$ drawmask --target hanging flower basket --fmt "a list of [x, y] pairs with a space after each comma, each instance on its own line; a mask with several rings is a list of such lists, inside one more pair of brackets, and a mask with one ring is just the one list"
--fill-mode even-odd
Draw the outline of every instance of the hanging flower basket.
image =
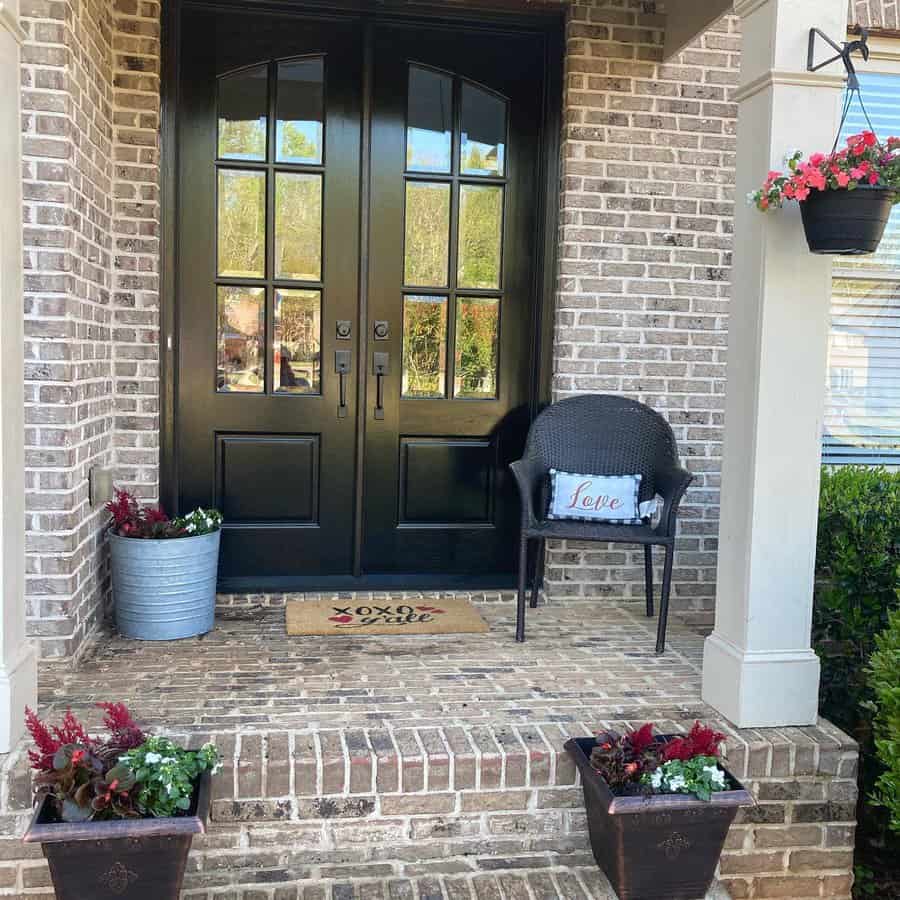
[[772, 171], [761, 189], [749, 195], [748, 200], [763, 211], [780, 208], [787, 201], [799, 202], [809, 250], [813, 253], [843, 255], [869, 254], [876, 252], [894, 205], [900, 197], [900, 138], [892, 137], [883, 146], [871, 130], [847, 138], [847, 146], [828, 155], [817, 153], [804, 160], [798, 150], [787, 159], [787, 173]]
[[821, 254], [853, 255], [874, 253], [879, 245], [896, 199], [896, 193], [892, 188], [878, 185], [860, 185], [854, 190], [815, 191], [800, 207], [807, 242], [811, 252]]

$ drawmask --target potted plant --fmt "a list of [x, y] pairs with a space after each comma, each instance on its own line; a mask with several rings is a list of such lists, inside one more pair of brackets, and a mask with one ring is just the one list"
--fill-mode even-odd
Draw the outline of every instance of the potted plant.
[[728, 830], [739, 806], [752, 805], [752, 797], [720, 763], [720, 746], [725, 736], [697, 723], [687, 736], [656, 735], [650, 722], [628, 734], [603, 733], [594, 738], [568, 740], [565, 747], [581, 773], [592, 849], [597, 862], [608, 877], [620, 900], [694, 900], [705, 896], [712, 881]]
[[782, 207], [786, 199], [799, 202], [808, 245], [813, 253], [844, 255], [872, 253], [878, 248], [893, 206], [900, 195], [900, 138], [892, 137], [883, 146], [871, 130], [847, 138], [847, 146], [830, 154], [817, 153], [804, 160], [799, 150], [787, 158], [788, 172], [771, 171], [761, 189], [749, 195], [748, 200], [763, 211]]
[[137, 900], [178, 900], [193, 834], [204, 833], [209, 806], [209, 781], [220, 765], [217, 749], [210, 743], [195, 751], [185, 750], [165, 738], [145, 734], [122, 703], [101, 703], [107, 734], [93, 738], [69, 710], [59, 726], [47, 726], [34, 712], [26, 709], [26, 721], [35, 746], [28, 752], [34, 775], [36, 810], [23, 840], [41, 843], [58, 900], [109, 900], [126, 895]]
[[126, 637], [144, 640], [167, 640], [191, 637], [211, 631], [214, 625], [215, 595], [222, 516], [218, 511], [199, 508], [185, 516], [170, 520], [161, 507], [142, 507], [128, 491], [116, 490], [115, 497], [106, 507], [112, 517], [109, 528], [114, 603], [117, 628]]

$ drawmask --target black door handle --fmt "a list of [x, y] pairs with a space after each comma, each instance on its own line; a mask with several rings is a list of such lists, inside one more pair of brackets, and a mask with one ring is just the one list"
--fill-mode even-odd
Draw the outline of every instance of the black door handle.
[[374, 418], [377, 420], [384, 420], [384, 395], [383, 380], [389, 373], [389, 354], [386, 352], [374, 352], [373, 357], [373, 373], [376, 377], [376, 403], [374, 411]]
[[346, 380], [349, 375], [351, 366], [351, 351], [347, 350], [337, 350], [335, 353], [335, 371], [339, 376], [339, 395], [338, 418], [345, 418], [347, 414], [346, 389]]

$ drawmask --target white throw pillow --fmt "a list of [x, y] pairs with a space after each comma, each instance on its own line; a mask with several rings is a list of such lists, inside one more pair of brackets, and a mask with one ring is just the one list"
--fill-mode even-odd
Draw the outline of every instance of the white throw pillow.
[[603, 522], [618, 524], [642, 524], [639, 494], [642, 475], [605, 476], [564, 472], [552, 468], [549, 473], [551, 480], [551, 498], [547, 518]]

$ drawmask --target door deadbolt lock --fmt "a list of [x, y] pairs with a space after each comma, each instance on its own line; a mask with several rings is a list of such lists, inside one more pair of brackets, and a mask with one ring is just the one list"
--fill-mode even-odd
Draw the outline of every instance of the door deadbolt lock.
[[350, 340], [352, 333], [352, 324], [350, 320], [338, 320], [336, 323], [336, 338], [340, 340]]
[[388, 321], [384, 320], [375, 320], [373, 331], [375, 340], [387, 340], [390, 336], [390, 326]]

